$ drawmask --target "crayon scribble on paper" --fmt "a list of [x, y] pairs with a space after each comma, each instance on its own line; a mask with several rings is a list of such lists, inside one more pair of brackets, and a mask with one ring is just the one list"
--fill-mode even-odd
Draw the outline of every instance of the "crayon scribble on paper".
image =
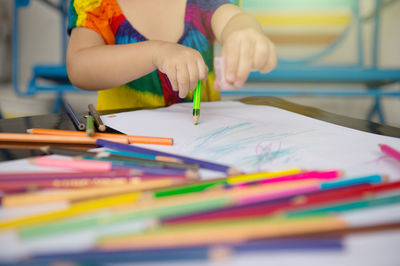
[[289, 147], [285, 145], [284, 139], [296, 135], [303, 134], [304, 132], [275, 133], [271, 130], [259, 127], [256, 123], [244, 122], [238, 124], [222, 127], [198, 137], [192, 142], [187, 144], [185, 149], [188, 149], [193, 155], [210, 160], [215, 160], [219, 162], [227, 162], [239, 167], [251, 168], [253, 170], [259, 170], [264, 166], [271, 162], [278, 159], [280, 160], [291, 161], [291, 155], [298, 149], [295, 147]]

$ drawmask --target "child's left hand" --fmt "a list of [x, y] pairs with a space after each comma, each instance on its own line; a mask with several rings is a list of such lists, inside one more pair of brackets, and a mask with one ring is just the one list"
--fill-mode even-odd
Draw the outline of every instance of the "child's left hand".
[[[250, 72], [253, 71], [258, 71], [265, 73], [272, 71], [276, 67], [277, 59], [276, 50], [274, 44], [269, 40], [265, 34], [255, 29], [250, 28], [248, 29], [243, 29], [231, 32], [227, 37], [222, 48], [222, 57], [226, 64], [225, 71], [225, 80], [234, 88], [241, 88], [246, 81]], [[216, 82], [214, 83], [216, 89], [221, 89], [220, 83]]]

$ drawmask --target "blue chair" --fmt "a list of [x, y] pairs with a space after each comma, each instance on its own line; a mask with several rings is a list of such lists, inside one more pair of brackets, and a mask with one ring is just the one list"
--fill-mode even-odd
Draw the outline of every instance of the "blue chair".
[[[381, 105], [381, 98], [386, 97], [400, 97], [400, 90], [388, 91], [384, 89], [384, 85], [400, 82], [400, 69], [379, 69], [378, 64], [379, 34], [380, 22], [380, 9], [384, 7], [382, 0], [375, 0], [375, 10], [371, 17], [374, 21], [371, 56], [373, 65], [366, 68], [364, 60], [364, 43], [362, 28], [364, 18], [360, 17], [359, 0], [303, 0], [299, 1], [285, 0], [247, 0], [242, 2], [242, 7], [249, 12], [254, 14], [262, 25], [265, 31], [277, 45], [294, 45], [301, 46], [308, 42], [315, 46], [323, 47], [300, 58], [289, 57], [285, 58], [279, 57], [277, 69], [267, 74], [255, 72], [250, 74], [249, 81], [278, 82], [311, 82], [334, 83], [356, 83], [365, 85], [364, 90], [344, 89], [340, 90], [334, 89], [302, 90], [284, 89], [268, 90], [264, 88], [223, 92], [223, 95], [277, 96], [312, 95], [319, 96], [372, 97], [374, 102], [367, 116], [368, 121], [372, 119], [374, 115], [378, 115], [379, 121], [385, 124], [385, 119]], [[319, 62], [336, 50], [350, 34], [351, 30], [356, 31], [357, 62], [349, 64], [333, 64], [329, 65]], [[313, 34], [313, 30], [298, 31], [302, 25], [313, 27], [322, 27], [327, 24], [333, 28], [339, 28], [338, 32], [320, 30], [318, 34]], [[324, 8], [330, 12], [323, 13]], [[268, 14], [264, 12], [273, 12]]]
[[58, 64], [37, 64], [32, 67], [32, 75], [25, 91], [21, 89], [19, 83], [19, 12], [21, 8], [26, 7], [30, 4], [30, 0], [14, 0], [13, 23], [12, 55], [13, 67], [12, 79], [14, 92], [19, 96], [24, 97], [29, 97], [41, 92], [51, 92], [56, 93], [56, 95], [52, 108], [53, 113], [60, 111], [63, 106], [63, 96], [65, 92], [80, 91], [70, 83], [67, 74], [65, 62], [65, 56], [67, 41], [67, 1], [63, 0], [59, 0], [58, 4], [47, 0], [40, 0], [54, 10], [59, 13], [60, 16], [62, 37], [62, 61]]

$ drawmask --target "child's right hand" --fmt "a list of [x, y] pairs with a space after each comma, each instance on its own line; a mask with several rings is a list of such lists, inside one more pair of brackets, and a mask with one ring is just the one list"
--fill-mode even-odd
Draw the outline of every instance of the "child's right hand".
[[208, 69], [200, 53], [196, 50], [179, 44], [167, 42], [160, 42], [159, 49], [156, 49], [153, 55], [153, 65], [163, 73], [167, 75], [174, 91], [179, 91], [179, 98], [185, 98], [189, 92], [194, 90], [199, 80], [206, 80], [208, 75]]

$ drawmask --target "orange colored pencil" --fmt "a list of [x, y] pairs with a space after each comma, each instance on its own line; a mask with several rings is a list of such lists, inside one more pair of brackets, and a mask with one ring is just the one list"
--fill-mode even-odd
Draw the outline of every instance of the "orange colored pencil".
[[55, 134], [47, 135], [32, 134], [18, 133], [0, 133], [0, 142], [7, 142], [30, 143], [52, 143], [75, 144], [96, 144], [96, 140], [100, 138], [105, 139], [116, 142], [127, 144], [129, 140], [126, 138], [111, 138], [106, 136], [98, 137], [91, 137], [87, 136], [85, 132], [82, 131], [83, 135], [61, 135], [53, 135]]
[[[126, 135], [124, 134], [106, 133], [97, 132], [92, 136], [102, 138], [128, 138], [130, 144], [131, 143], [151, 144], [168, 145], [173, 145], [173, 139], [171, 138], [156, 137], [140, 136]], [[78, 131], [59, 130], [55, 129], [47, 129], [33, 128], [27, 130], [27, 133], [33, 134], [48, 135], [52, 135], [73, 136], [84, 136], [86, 132]]]

